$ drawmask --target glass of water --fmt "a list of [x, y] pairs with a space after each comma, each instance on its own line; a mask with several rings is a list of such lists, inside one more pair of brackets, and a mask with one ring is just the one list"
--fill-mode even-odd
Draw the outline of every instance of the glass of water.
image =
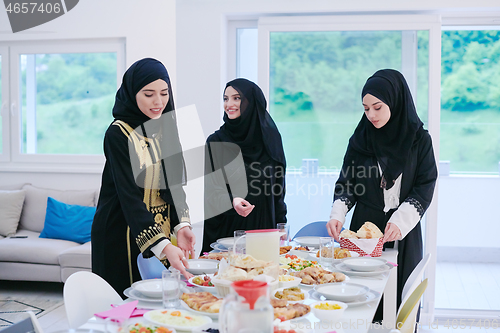
[[171, 271], [165, 269], [162, 273], [162, 280], [163, 302], [163, 308], [178, 308], [180, 305], [180, 272], [177, 270]]

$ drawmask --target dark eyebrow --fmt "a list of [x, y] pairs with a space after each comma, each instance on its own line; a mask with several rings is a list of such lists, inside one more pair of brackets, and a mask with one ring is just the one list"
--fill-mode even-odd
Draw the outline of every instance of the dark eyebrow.
[[[141, 91], [154, 92], [156, 91], [152, 89], [144, 89]], [[168, 88], [163, 89], [160, 91], [163, 91], [167, 90], [168, 92]]]
[[[381, 103], [383, 102], [379, 101], [374, 103], [371, 105], [375, 105]], [[363, 103], [363, 106], [367, 106], [367, 105]]]

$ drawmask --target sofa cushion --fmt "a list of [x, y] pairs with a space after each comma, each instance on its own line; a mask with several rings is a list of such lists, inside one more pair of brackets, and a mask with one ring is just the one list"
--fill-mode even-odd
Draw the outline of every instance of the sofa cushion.
[[55, 265], [59, 266], [59, 254], [68, 249], [77, 246], [81, 246], [78, 243], [62, 240], [39, 238], [39, 233], [26, 230], [23, 230], [16, 233], [16, 236], [27, 236], [27, 238], [5, 238], [0, 241], [0, 262], [16, 262]]
[[25, 191], [21, 190], [15, 191], [4, 191], [0, 190], [0, 235], [5, 236], [14, 235], [17, 229], [23, 205], [25, 195]]
[[62, 268], [68, 267], [79, 268], [84, 268], [91, 269], [91, 242], [87, 242], [79, 246], [72, 247], [65, 250], [59, 255], [59, 263]]
[[95, 207], [82, 206], [78, 205], [69, 205], [49, 197], [47, 203], [47, 207], [44, 225], [44, 228], [39, 237], [42, 238], [47, 238], [68, 240], [82, 244], [90, 241], [91, 235], [91, 229], [94, 216], [96, 211]]
[[47, 205], [47, 199], [49, 196], [57, 200], [67, 204], [87, 206], [95, 206], [94, 198], [95, 196], [95, 191], [91, 190], [85, 190], [81, 191], [71, 190], [66, 191], [38, 188], [31, 185], [26, 185], [22, 187], [26, 192], [25, 199], [20, 221], [20, 228], [37, 232], [41, 232], [43, 230]]

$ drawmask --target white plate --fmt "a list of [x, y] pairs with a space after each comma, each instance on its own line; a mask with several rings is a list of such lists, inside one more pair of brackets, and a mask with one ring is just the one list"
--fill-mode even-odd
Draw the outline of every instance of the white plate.
[[305, 236], [301, 237], [297, 237], [292, 240], [303, 246], [311, 247], [315, 248], [319, 248], [319, 241], [320, 237], [310, 236]]
[[143, 295], [147, 297], [154, 298], [162, 298], [162, 280], [160, 279], [146, 279], [148, 280], [144, 280], [138, 281], [132, 284], [132, 288], [138, 291]]
[[[197, 276], [194, 276], [187, 281], [195, 286], [195, 288], [199, 288], [203, 291], [207, 291], [212, 293], [216, 293], [215, 286], [202, 286], [195, 284], [192, 280]], [[207, 274], [207, 276], [208, 276], [212, 279], [214, 275], [212, 274]], [[197, 275], [200, 276], [202, 278], [205, 276], [203, 275]]]
[[222, 238], [217, 240], [217, 243], [222, 245], [223, 246], [227, 248], [233, 247], [234, 243], [234, 237], [225, 237], [227, 238]]
[[[310, 297], [308, 291], [309, 290], [301, 290], [304, 295], [304, 300], [294, 301], [288, 301], [288, 303], [293, 303], [291, 304], [298, 303], [302, 303]], [[275, 297], [276, 292], [281, 291], [282, 291], [287, 288], [279, 288], [271, 292], [271, 298], [275, 299], [279, 299]]]
[[343, 302], [351, 302], [364, 296], [370, 289], [366, 286], [358, 284], [350, 283], [329, 283], [315, 286], [314, 290], [329, 300], [337, 300]]
[[158, 309], [160, 310], [155, 310], [147, 312], [143, 315], [144, 318], [153, 323], [162, 326], [169, 328], [173, 328], [180, 331], [186, 331], [191, 332], [192, 330], [212, 322], [211, 318], [205, 315], [200, 316], [196, 315], [197, 317], [201, 317], [204, 322], [199, 325], [193, 326], [181, 326], [169, 324], [164, 322], [155, 320], [151, 318], [154, 314], [165, 311], [180, 311], [182, 316], [193, 316], [191, 312], [186, 310], [168, 309]]
[[343, 264], [352, 270], [357, 271], [369, 272], [374, 271], [387, 264], [387, 260], [381, 258], [363, 257], [356, 258], [344, 258], [342, 261]]
[[181, 306], [185, 309], [190, 311], [198, 315], [203, 316], [207, 316], [213, 319], [217, 319], [217, 321], [219, 317], [219, 313], [211, 313], [198, 311], [191, 308], [182, 300], [181, 301]]
[[[351, 302], [345, 302], [350, 308], [363, 305], [376, 300], [380, 298], [381, 294], [378, 292], [370, 289], [367, 294], [366, 294], [362, 297], [361, 298]], [[313, 289], [312, 288], [309, 292], [312, 299], [320, 301], [328, 301], [325, 297], [318, 293]]]
[[[132, 287], [127, 288], [123, 291], [124, 295], [132, 299], [148, 302], [162, 302], [162, 296], [161, 294], [159, 298], [148, 297], [144, 295]], [[181, 289], [182, 293], [183, 292], [187, 289], [186, 284], [184, 281], [180, 281]]]
[[189, 266], [190, 267], [185, 269], [192, 274], [197, 275], [207, 274], [211, 274], [215, 273], [218, 269], [218, 267], [219, 261], [210, 259], [189, 259], [188, 262]]
[[215, 243], [210, 244], [210, 247], [215, 250], [221, 252], [228, 251], [228, 248], [227, 248], [221, 244], [217, 243], [218, 242], [213, 242]]
[[341, 262], [342, 263], [335, 264], [334, 267], [337, 270], [347, 275], [354, 276], [368, 277], [375, 276], [388, 272], [394, 267], [396, 267], [389, 263], [381, 267], [376, 270], [369, 272], [355, 271], [351, 269], [346, 266]]

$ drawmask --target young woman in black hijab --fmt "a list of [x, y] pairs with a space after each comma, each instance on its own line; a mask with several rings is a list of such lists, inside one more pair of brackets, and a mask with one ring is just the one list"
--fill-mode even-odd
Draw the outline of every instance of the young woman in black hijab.
[[[154, 59], [146, 58], [136, 62], [125, 72], [121, 86], [117, 92], [113, 112], [114, 120], [105, 133], [104, 150], [106, 161], [103, 173], [101, 189], [92, 228], [92, 271], [105, 279], [120, 294], [134, 282], [141, 279], [137, 265], [137, 256], [141, 251], [146, 259], [155, 255], [167, 266], [170, 264], [187, 277], [193, 276], [186, 272], [188, 254], [193, 250], [195, 239], [190, 226], [189, 212], [182, 187], [185, 183], [185, 168], [175, 120], [174, 103], [169, 75], [162, 63]], [[178, 247], [172, 245], [169, 240], [172, 233], [177, 236]], [[180, 198], [174, 207], [174, 198]]]
[[[205, 220], [202, 252], [213, 250], [209, 246], [219, 238], [232, 237], [235, 230], [276, 229], [276, 223], [286, 223], [285, 184], [285, 174], [286, 162], [280, 133], [266, 109], [267, 104], [262, 90], [254, 83], [248, 80], [240, 78], [227, 83], [224, 93], [224, 124], [207, 139], [206, 174], [209, 175], [222, 170], [221, 182], [205, 183]], [[234, 162], [240, 151], [243, 161], [241, 171], [236, 167]], [[246, 186], [232, 186], [240, 181]]]
[[[378, 71], [367, 80], [362, 92], [362, 98], [365, 112], [349, 142], [340, 176], [336, 184], [332, 209], [327, 228], [331, 236], [337, 240], [347, 212], [356, 205], [350, 226], [350, 230], [357, 231], [366, 220], [375, 223], [384, 234], [384, 242], [392, 242], [398, 239], [398, 267], [397, 306], [400, 305], [403, 286], [411, 273], [423, 256], [422, 235], [420, 221], [431, 202], [437, 177], [437, 169], [430, 135], [424, 128], [417, 114], [409, 88], [402, 74], [396, 70], [387, 69]], [[392, 243], [384, 245], [392, 247]]]

